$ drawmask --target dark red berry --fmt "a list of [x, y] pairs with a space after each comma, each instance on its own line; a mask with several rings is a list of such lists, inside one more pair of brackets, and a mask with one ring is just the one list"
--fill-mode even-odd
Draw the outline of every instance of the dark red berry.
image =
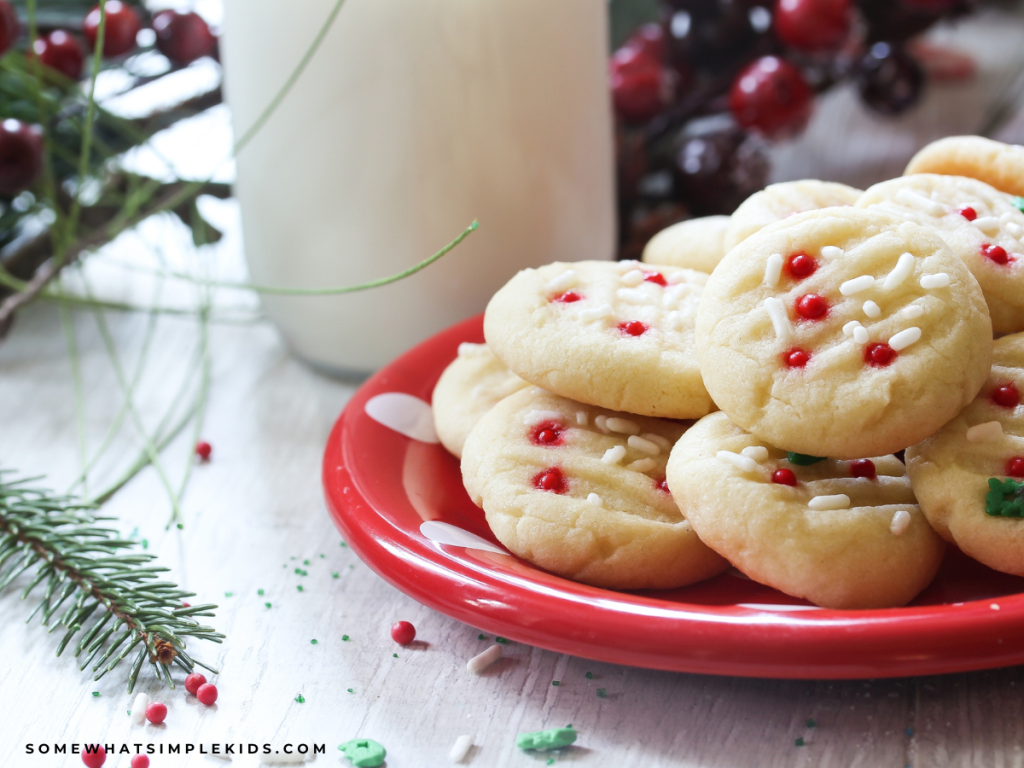
[[655, 478], [654, 482], [657, 489], [665, 493], [671, 493], [667, 483], [667, 480], [664, 476], [660, 478]]
[[551, 467], [541, 472], [534, 476], [533, 481], [534, 487], [540, 490], [561, 494], [565, 493], [568, 488], [568, 484], [564, 475], [560, 469], [556, 467]]
[[868, 459], [860, 459], [852, 462], [850, 468], [851, 476], [857, 478], [862, 478], [875, 479], [877, 476], [876, 468], [873, 462]]
[[0, 0], [0, 56], [9, 50], [16, 40], [20, 31], [20, 27], [16, 13], [11, 3], [6, 0]]
[[613, 104], [618, 114], [628, 121], [640, 123], [648, 121], [663, 110], [668, 104], [669, 88], [665, 73], [659, 60], [643, 50], [630, 47], [625, 47], [618, 50], [612, 55], [609, 66], [609, 72]]
[[0, 122], [0, 194], [12, 196], [27, 188], [36, 178], [42, 166], [42, 146], [41, 129], [35, 125], [29, 125], [13, 118], [9, 118]]
[[574, 303], [584, 298], [579, 294], [573, 291], [568, 291], [553, 297], [552, 297], [551, 301], [562, 303]]
[[416, 634], [416, 630], [413, 624], [407, 621], [399, 621], [392, 626], [390, 631], [393, 640], [397, 643], [404, 646], [408, 645], [414, 641]]
[[[140, 18], [135, 9], [120, 0], [108, 0], [105, 6], [106, 16], [102, 54], [105, 57], [115, 57], [127, 53], [135, 47], [137, 35], [141, 27]], [[100, 5], [96, 5], [88, 12], [83, 22], [83, 32], [90, 48], [94, 51], [101, 17]]]
[[655, 272], [644, 272], [644, 281], [653, 283], [663, 287], [668, 285], [666, 278], [661, 273]]
[[183, 13], [171, 10], [165, 10], [156, 14], [153, 20], [153, 29], [156, 34], [156, 48], [175, 64], [186, 65], [213, 52], [216, 40], [204, 19], [194, 12]]
[[562, 436], [564, 432], [564, 427], [559, 423], [552, 421], [549, 421], [536, 425], [531, 429], [530, 436], [531, 441], [536, 445], [549, 446], [554, 446], [562, 444]]
[[806, 366], [809, 361], [810, 357], [809, 353], [799, 349], [793, 349], [784, 353], [784, 360], [787, 367], [794, 368], [802, 368]]
[[841, 45], [848, 37], [851, 26], [851, 0], [776, 0], [773, 17], [776, 36], [785, 45], [804, 51], [820, 51], [833, 49]]
[[812, 257], [802, 252], [793, 255], [789, 257], [785, 264], [785, 271], [792, 279], [803, 279], [813, 274], [817, 268], [817, 261]]
[[809, 120], [813, 105], [813, 94], [799, 69], [777, 56], [766, 56], [756, 60], [741, 71], [732, 84], [729, 95], [729, 106], [737, 122], [742, 126], [759, 132], [770, 138], [780, 138], [794, 135], [803, 129]]
[[891, 115], [901, 113], [918, 101], [926, 79], [923, 69], [904, 49], [885, 42], [878, 42], [873, 45], [860, 61], [857, 72], [857, 81], [861, 98], [866, 105], [877, 112]]
[[210, 459], [212, 452], [212, 447], [210, 443], [205, 441], [199, 441], [195, 447], [195, 454], [203, 461], [207, 461]]
[[990, 398], [997, 405], [1007, 408], [1014, 408], [1020, 404], [1021, 400], [1019, 391], [1015, 383], [1011, 382], [1000, 385], [991, 391]]
[[668, 56], [676, 70], [692, 67], [711, 72], [720, 72], [729, 68], [739, 61], [749, 60], [752, 47], [756, 45], [760, 32], [767, 31], [766, 26], [755, 22], [768, 14], [756, 15], [751, 13], [751, 3], [744, 0], [737, 2], [730, 0], [674, 0], [657, 4], [662, 5]]
[[186, 691], [192, 694], [196, 694], [198, 688], [207, 682], [205, 676], [200, 673], [192, 673], [186, 676], [184, 684]]
[[148, 756], [143, 754], [139, 754], [132, 757], [130, 764], [130, 768], [149, 768], [150, 764], [150, 760]]
[[32, 50], [42, 64], [47, 67], [60, 73], [71, 80], [78, 80], [81, 75], [84, 61], [84, 53], [78, 41], [64, 30], [54, 30], [46, 35], [38, 38], [33, 42]]
[[673, 162], [673, 170], [676, 188], [695, 215], [729, 214], [750, 195], [764, 187], [767, 182], [770, 165], [762, 142], [733, 126], [726, 128], [694, 128], [691, 122], [679, 135]]
[[981, 251], [984, 256], [999, 265], [1005, 265], [1011, 260], [1009, 255], [1003, 247], [987, 243], [981, 246]]
[[1009, 459], [1006, 464], [1006, 474], [1009, 476], [1019, 478], [1024, 478], [1024, 457], [1017, 456]]
[[640, 321], [629, 321], [619, 324], [618, 328], [621, 332], [628, 335], [636, 337], [641, 335], [648, 330], [648, 326]]
[[106, 758], [106, 754], [105, 747], [100, 744], [85, 745], [82, 755], [82, 762], [89, 768], [100, 768], [104, 765]]
[[147, 707], [145, 711], [145, 718], [154, 724], [160, 724], [165, 720], [167, 713], [167, 709], [166, 705], [160, 702], [152, 702]]
[[198, 687], [196, 694], [199, 701], [206, 706], [210, 706], [214, 704], [218, 697], [218, 689], [214, 684], [206, 683]]
[[866, 346], [864, 354], [864, 359], [866, 363], [874, 367], [885, 367], [892, 363], [897, 357], [897, 352], [885, 343], [873, 343]]
[[787, 468], [780, 468], [773, 473], [772, 478], [773, 483], [791, 486], [797, 486], [797, 479], [794, 472]]
[[805, 318], [814, 320], [823, 318], [827, 315], [829, 307], [828, 302], [822, 297], [815, 294], [807, 294], [799, 298], [796, 303], [796, 310], [798, 314]]
[[977, 214], [976, 210], [972, 207], [968, 206], [964, 206], [956, 210], [959, 214], [969, 221], [973, 221], [977, 218]]

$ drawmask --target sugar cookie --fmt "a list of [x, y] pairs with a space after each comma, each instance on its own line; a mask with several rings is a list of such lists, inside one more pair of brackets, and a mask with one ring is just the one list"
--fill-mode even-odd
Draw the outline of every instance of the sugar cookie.
[[1008, 194], [1024, 196], [1024, 146], [1007, 144], [978, 136], [955, 136], [938, 140], [924, 147], [912, 158], [905, 171], [905, 175], [927, 173], [971, 177], [982, 181]]
[[656, 234], [647, 244], [643, 252], [642, 261], [649, 264], [668, 265], [692, 269], [711, 274], [726, 252], [724, 245], [724, 234], [730, 220], [729, 216], [707, 216], [677, 223]]

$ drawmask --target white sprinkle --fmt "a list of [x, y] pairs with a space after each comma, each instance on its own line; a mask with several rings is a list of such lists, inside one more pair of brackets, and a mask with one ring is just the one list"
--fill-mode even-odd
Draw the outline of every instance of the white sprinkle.
[[844, 282], [840, 285], [840, 293], [845, 296], [850, 296], [868, 289], [872, 287], [875, 282], [875, 278], [869, 275], [863, 275]]
[[996, 611], [1000, 610], [1000, 605], [996, 603], [993, 603], [989, 606], [991, 610], [996, 610]]
[[860, 322], [856, 320], [852, 320], [847, 323], [843, 326], [843, 331], [844, 335], [848, 336], [852, 335], [855, 329], [861, 326]]
[[576, 414], [576, 422], [578, 426], [587, 426], [588, 422], [588, 416], [587, 412], [583, 411], [577, 411]]
[[130, 712], [131, 720], [136, 724], [141, 724], [145, 719], [145, 712], [150, 702], [149, 696], [144, 693], [139, 693], [134, 700]]
[[669, 451], [672, 447], [672, 443], [666, 438], [660, 435], [652, 433], [643, 433], [642, 437], [660, 446], [664, 450]]
[[862, 326], [858, 326], [853, 329], [852, 335], [855, 342], [859, 344], [866, 344], [869, 340], [869, 335], [867, 329]]
[[1017, 223], [1012, 221], [1005, 224], [1005, 228], [1008, 233], [1015, 238], [1020, 239], [1023, 234], [1024, 236], [1024, 227]]
[[768, 459], [769, 455], [767, 448], [760, 446], [748, 446], [741, 451], [742, 455], [750, 458], [759, 463]]
[[469, 357], [481, 356], [487, 353], [487, 344], [477, 344], [466, 342], [462, 342], [458, 348], [458, 356]]
[[913, 344], [921, 338], [922, 332], [920, 328], [916, 327], [911, 327], [897, 333], [888, 339], [888, 343], [891, 348], [896, 351], [900, 351], [908, 347]]
[[639, 269], [633, 269], [623, 275], [621, 279], [624, 284], [628, 286], [636, 286], [644, 281], [644, 275]]
[[653, 298], [645, 292], [637, 289], [626, 288], [624, 289], [617, 289], [616, 294], [617, 298], [627, 303], [634, 304], [648, 304], [653, 303]]
[[677, 331], [681, 330], [683, 326], [683, 318], [679, 311], [671, 311], [666, 317], [666, 321], [670, 330]]
[[607, 450], [602, 457], [601, 462], [608, 464], [618, 464], [625, 456], [627, 452], [625, 446], [617, 445]]
[[893, 516], [891, 521], [890, 528], [891, 533], [898, 536], [904, 533], [909, 525], [911, 518], [910, 514], [905, 510], [898, 510]]
[[993, 216], [986, 216], [984, 217], [980, 217], [971, 222], [977, 228], [986, 233], [991, 233], [996, 231], [1002, 226], [1002, 222], [997, 218]]
[[630, 420], [616, 417], [607, 418], [606, 424], [608, 429], [614, 432], [630, 435], [638, 435], [641, 431], [640, 425]]
[[635, 435], [631, 435], [627, 441], [628, 446], [645, 453], [655, 456], [661, 454], [661, 447], [657, 444], [642, 437]]
[[667, 276], [667, 281], [672, 285], [684, 282], [691, 284], [695, 284], [694, 287], [699, 287], [705, 285], [709, 276], [702, 272], [696, 270], [686, 269], [681, 269], [674, 272]]
[[830, 246], [832, 245], [822, 247], [820, 252], [822, 256], [827, 259], [831, 259], [840, 257], [844, 255], [844, 250], [836, 246]]
[[552, 280], [545, 285], [545, 291], [555, 293], [560, 293], [565, 291], [574, 286], [578, 283], [579, 276], [575, 270], [569, 269], [556, 278]]
[[547, 410], [531, 410], [524, 415], [524, 423], [528, 426], [534, 426], [542, 423], [546, 421], [553, 421], [562, 422], [563, 416], [559, 411]]
[[909, 189], [904, 188], [898, 191], [895, 196], [895, 200], [910, 207], [921, 207], [928, 213], [934, 216], [943, 216], [947, 212], [945, 207], [922, 195]]
[[836, 510], [849, 508], [851, 502], [849, 497], [844, 494], [835, 494], [837, 495], [815, 496], [808, 503], [808, 507], [813, 510]]
[[924, 307], [921, 305], [912, 303], [901, 310], [901, 314], [908, 319], [915, 319], [921, 317], [924, 313]]
[[744, 472], [751, 472], [757, 469], [757, 462], [752, 458], [748, 456], [744, 456], [730, 451], [718, 451], [716, 456], [719, 460], [731, 465]]
[[590, 493], [587, 497], [587, 502], [591, 504], [599, 507], [603, 507], [604, 503], [602, 497], [595, 493]]
[[607, 303], [595, 308], [584, 309], [580, 311], [579, 316], [581, 320], [588, 322], [612, 316], [613, 314], [613, 309], [611, 305]]
[[653, 469], [658, 465], [651, 458], [645, 458], [633, 462], [626, 467], [627, 469], [642, 473], [647, 472]]
[[899, 258], [896, 265], [893, 269], [886, 277], [883, 283], [883, 290], [889, 291], [901, 285], [912, 273], [914, 268], [914, 256], [909, 253], [903, 253]]
[[467, 664], [467, 670], [474, 674], [479, 674], [498, 661], [502, 656], [503, 652], [501, 646], [497, 644], [493, 644], [484, 651], [470, 659]]
[[973, 426], [968, 429], [966, 433], [966, 439], [971, 443], [983, 442], [997, 439], [1003, 435], [1002, 423], [998, 421], [992, 421]]
[[602, 433], [607, 434], [609, 430], [608, 430], [606, 422], [607, 422], [607, 418], [604, 414], [600, 414], [595, 417], [595, 424]]
[[460, 763], [464, 761], [473, 745], [472, 738], [468, 735], [461, 735], [456, 740], [450, 751], [449, 756], [450, 760], [455, 763]]
[[863, 303], [862, 309], [869, 318], [877, 318], [881, 316], [881, 309], [876, 302], [869, 300]]
[[920, 280], [921, 287], [927, 289], [934, 289], [948, 286], [950, 283], [950, 276], [946, 273], [938, 273], [936, 274], [932, 274], [924, 275]]
[[785, 307], [779, 299], [773, 297], [765, 298], [764, 304], [773, 325], [777, 338], [784, 343], [788, 343], [792, 337], [792, 327]]
[[783, 259], [782, 254], [778, 253], [771, 254], [767, 260], [764, 283], [770, 287], [776, 287], [780, 280], [783, 263]]

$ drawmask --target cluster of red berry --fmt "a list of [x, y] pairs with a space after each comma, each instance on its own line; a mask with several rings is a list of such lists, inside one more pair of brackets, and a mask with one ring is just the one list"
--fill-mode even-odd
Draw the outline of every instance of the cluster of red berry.
[[[95, 48], [102, 12], [97, 4], [83, 19], [82, 35], [88, 47], [84, 47], [78, 36], [67, 30], [57, 29], [46, 32], [31, 42], [27, 55], [38, 60], [45, 69], [45, 74], [58, 85], [76, 82], [82, 75], [86, 54]], [[0, 195], [14, 195], [28, 187], [37, 176], [42, 165], [42, 128], [9, 117], [0, 123]], [[164, 10], [154, 15], [151, 22], [156, 48], [175, 65], [184, 66], [215, 51], [216, 38], [203, 18], [195, 13]], [[105, 58], [114, 58], [126, 55], [136, 47], [136, 39], [144, 23], [135, 7], [118, 0], [108, 0], [105, 5], [106, 15], [101, 52]], [[0, 0], [0, 55], [7, 53], [17, 42], [22, 29], [16, 13], [9, 0]]]
[[728, 214], [749, 195], [765, 185], [769, 169], [764, 142], [793, 136], [803, 130], [811, 116], [815, 96], [843, 79], [854, 82], [864, 103], [877, 113], [898, 114], [917, 102], [926, 80], [924, 71], [906, 42], [941, 19], [966, 12], [976, 0], [658, 0], [659, 19], [636, 30], [610, 57], [610, 81], [617, 122], [620, 242], [623, 257], [636, 258], [646, 241], [661, 228], [692, 215]]

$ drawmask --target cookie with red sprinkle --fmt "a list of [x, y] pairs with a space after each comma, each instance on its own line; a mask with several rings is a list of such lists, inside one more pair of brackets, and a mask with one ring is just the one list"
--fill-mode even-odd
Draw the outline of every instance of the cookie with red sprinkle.
[[583, 583], [614, 589], [676, 588], [721, 573], [728, 564], [701, 542], [670, 494], [664, 480], [669, 451], [689, 425], [680, 422], [637, 416], [590, 406], [531, 387], [505, 398], [481, 418], [464, 444], [462, 460], [463, 481], [472, 500], [484, 510], [488, 524], [498, 540], [514, 554], [540, 568]]

